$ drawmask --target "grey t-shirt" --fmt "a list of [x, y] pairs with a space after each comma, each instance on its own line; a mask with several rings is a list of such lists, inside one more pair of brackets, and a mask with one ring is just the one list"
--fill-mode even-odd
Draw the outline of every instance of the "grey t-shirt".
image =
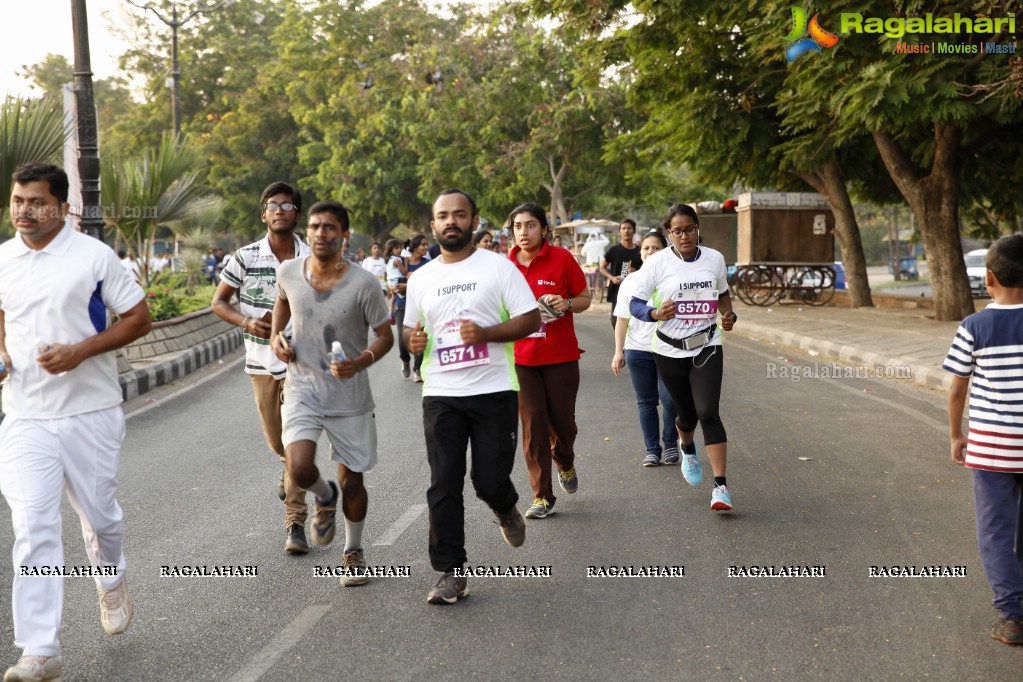
[[306, 258], [295, 258], [282, 263], [278, 275], [279, 296], [287, 300], [291, 308], [293, 331], [291, 343], [296, 358], [289, 364], [285, 388], [285, 401], [301, 402], [323, 416], [354, 416], [364, 414], [375, 408], [367, 373], [363, 371], [348, 379], [336, 379], [329, 371], [329, 355], [333, 341], [340, 341], [346, 357], [353, 358], [368, 347], [369, 331], [388, 323], [388, 310], [378, 280], [366, 270], [349, 264], [341, 279], [330, 291], [322, 293], [314, 289], [304, 276]]

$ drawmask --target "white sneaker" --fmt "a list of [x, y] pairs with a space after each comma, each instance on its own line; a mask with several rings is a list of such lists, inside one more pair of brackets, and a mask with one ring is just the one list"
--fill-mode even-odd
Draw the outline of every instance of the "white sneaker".
[[117, 635], [126, 631], [132, 619], [134, 609], [131, 597], [127, 590], [125, 579], [118, 586], [110, 590], [98, 589], [100, 600], [100, 618], [103, 629], [108, 635]]
[[17, 664], [8, 668], [3, 678], [4, 682], [39, 682], [60, 680], [62, 665], [60, 656], [47, 657], [43, 656], [22, 656]]

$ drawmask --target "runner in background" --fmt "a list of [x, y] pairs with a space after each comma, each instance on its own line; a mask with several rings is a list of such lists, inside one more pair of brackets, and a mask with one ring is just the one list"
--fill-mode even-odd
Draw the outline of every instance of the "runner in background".
[[[640, 424], [644, 439], [646, 454], [642, 462], [643, 467], [657, 467], [662, 461], [670, 466], [679, 462], [678, 433], [675, 424], [677, 414], [669, 392], [657, 372], [655, 354], [651, 351], [656, 324], [633, 319], [629, 307], [638, 277], [625, 279], [619, 291], [618, 301], [614, 311], [617, 318], [615, 333], [615, 353], [610, 367], [617, 377], [626, 364], [637, 399]], [[667, 247], [667, 240], [660, 231], [651, 231], [640, 242], [641, 256], [644, 262], [652, 255]], [[659, 403], [663, 412], [663, 430], [658, 410]]]
[[551, 514], [556, 500], [552, 483], [552, 462], [557, 465], [560, 487], [569, 495], [578, 489], [574, 445], [577, 434], [575, 409], [580, 379], [579, 360], [581, 355], [574, 329], [574, 314], [586, 310], [592, 302], [585, 276], [576, 259], [566, 250], [552, 246], [547, 241], [550, 231], [545, 211], [536, 204], [526, 203], [514, 208], [508, 218], [515, 243], [509, 253], [509, 258], [525, 278], [539, 307], [542, 323], [540, 329], [515, 344], [515, 367], [520, 387], [518, 403], [523, 435], [523, 450], [534, 495], [533, 503], [525, 514], [526, 518], [541, 519]]
[[621, 222], [619, 229], [621, 242], [608, 248], [601, 263], [600, 274], [608, 281], [606, 300], [612, 304], [611, 322], [613, 329], [616, 325], [616, 317], [614, 313], [614, 309], [620, 285], [630, 273], [640, 269], [642, 262], [639, 245], [635, 243], [636, 222], [627, 218]]

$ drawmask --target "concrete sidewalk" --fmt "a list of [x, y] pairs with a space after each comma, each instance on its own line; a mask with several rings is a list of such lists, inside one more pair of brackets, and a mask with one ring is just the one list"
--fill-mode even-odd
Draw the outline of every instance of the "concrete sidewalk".
[[[952, 378], [940, 368], [960, 323], [934, 321], [934, 310], [896, 307], [853, 308], [830, 305], [818, 307], [798, 304], [779, 304], [766, 308], [746, 305], [736, 300], [734, 306], [739, 318], [732, 333], [757, 340], [769, 341], [804, 351], [819, 361], [834, 362], [868, 367], [874, 377], [898, 377], [926, 387], [946, 389]], [[610, 316], [610, 304], [597, 302], [588, 313]], [[990, 303], [989, 299], [975, 301], [978, 311]]]

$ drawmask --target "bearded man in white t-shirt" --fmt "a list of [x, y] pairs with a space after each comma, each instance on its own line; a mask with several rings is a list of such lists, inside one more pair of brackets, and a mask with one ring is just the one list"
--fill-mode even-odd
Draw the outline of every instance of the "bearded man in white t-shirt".
[[475, 202], [467, 193], [454, 189], [443, 192], [434, 204], [431, 225], [442, 255], [415, 272], [408, 282], [404, 332], [410, 352], [424, 354], [423, 420], [432, 481], [427, 493], [430, 523], [429, 552], [432, 567], [443, 574], [427, 599], [432, 604], [452, 604], [469, 593], [463, 569], [466, 562], [463, 489], [466, 470], [466, 450], [471, 442], [472, 482], [476, 493], [497, 516], [505, 542], [516, 548], [525, 541], [525, 522], [517, 506], [518, 495], [510, 478], [517, 444], [519, 387], [513, 360], [513, 342], [539, 330], [541, 321], [537, 303], [524, 277], [507, 258], [475, 247], [472, 237], [480, 221]]

